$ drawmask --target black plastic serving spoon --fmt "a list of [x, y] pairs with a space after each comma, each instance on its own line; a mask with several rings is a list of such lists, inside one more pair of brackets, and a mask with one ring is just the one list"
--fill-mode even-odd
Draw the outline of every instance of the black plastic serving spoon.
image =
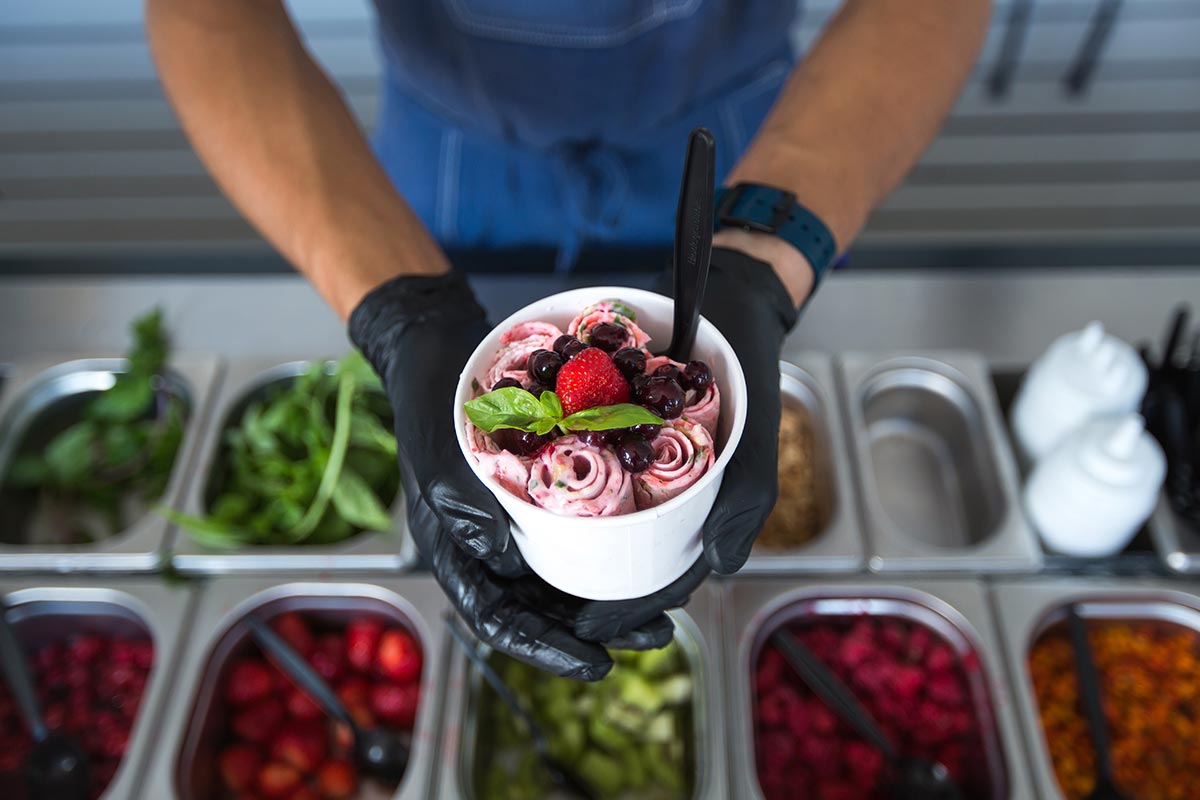
[[1073, 604], [1068, 607], [1067, 623], [1072, 646], [1081, 699], [1095, 756], [1095, 785], [1087, 800], [1124, 800], [1124, 795], [1117, 789], [1113, 775], [1107, 726], [1101, 703], [1100, 682], [1087, 634], [1085, 622], [1078, 612], [1077, 606]]
[[691, 131], [686, 153], [676, 217], [673, 259], [673, 289], [674, 309], [672, 337], [670, 344], [663, 354], [677, 362], [689, 362], [696, 334], [710, 266], [713, 230], [715, 178], [715, 139], [707, 128], [699, 127]]
[[6, 609], [0, 608], [0, 654], [4, 675], [34, 741], [33, 751], [26, 763], [25, 774], [31, 800], [82, 800], [89, 795], [89, 766], [85, 752], [76, 740], [50, 731], [44, 721], [25, 654], [6, 616]]
[[891, 769], [893, 782], [889, 788], [889, 796], [898, 800], [961, 800], [962, 795], [945, 766], [939, 763], [903, 756], [845, 684], [793, 635], [779, 629], [771, 637], [772, 642], [778, 647], [792, 667], [821, 700], [864, 739], [880, 750]]
[[354, 742], [354, 759], [359, 769], [365, 774], [389, 781], [396, 781], [403, 777], [410, 756], [410, 745], [403, 737], [383, 728], [366, 729], [359, 726], [341, 701], [328, 685], [297, 652], [267, 625], [254, 616], [246, 618], [254, 639], [279, 667], [291, 679], [329, 715], [350, 728]]
[[544, 731], [531, 714], [511, 691], [500, 676], [476, 649], [452, 614], [447, 616], [447, 624], [452, 635], [475, 667], [479, 669], [484, 678], [514, 715], [524, 721], [533, 737], [536, 754], [545, 774], [557, 788], [583, 800], [598, 800], [598, 796], [585, 781], [564, 764], [550, 754], [548, 741]]

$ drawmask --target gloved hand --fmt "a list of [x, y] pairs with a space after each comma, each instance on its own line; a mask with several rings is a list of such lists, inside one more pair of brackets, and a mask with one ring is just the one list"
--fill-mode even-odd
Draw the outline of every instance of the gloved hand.
[[587, 680], [600, 679], [613, 665], [602, 644], [627, 650], [666, 646], [673, 634], [673, 623], [660, 611], [640, 614], [638, 622], [609, 627], [605, 636], [587, 639], [576, 634], [581, 612], [596, 605], [558, 591], [530, 572], [515, 546], [509, 547], [509, 523], [501, 506], [472, 471], [458, 446], [450, 409], [460, 370], [490, 327], [466, 280], [456, 273], [438, 277], [400, 276], [372, 290], [350, 315], [350, 336], [380, 375], [394, 412], [400, 464], [411, 532], [420, 551], [460, 615], [480, 639], [500, 651], [555, 674]]
[[[648, 622], [667, 609], [683, 605], [711, 570], [727, 575], [737, 571], [745, 562], [755, 539], [774, 506], [777, 495], [778, 435], [781, 411], [779, 360], [782, 342], [799, 317], [787, 291], [770, 265], [731, 248], [716, 248], [712, 252], [710, 273], [701, 313], [721, 331], [736, 352], [744, 372], [750, 413], [739, 446], [724, 474], [720, 492], [703, 529], [704, 556], [686, 574], [655, 594], [634, 600], [585, 603], [578, 613], [575, 631], [584, 638], [601, 640], [622, 634]], [[668, 274], [664, 293], [670, 294]]]

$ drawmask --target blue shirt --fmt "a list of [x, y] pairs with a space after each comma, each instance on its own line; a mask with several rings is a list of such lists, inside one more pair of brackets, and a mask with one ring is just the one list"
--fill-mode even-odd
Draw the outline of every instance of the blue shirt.
[[723, 175], [748, 143], [771, 105], [792, 63], [788, 33], [798, 5], [794, 0], [376, 0], [385, 67], [383, 101], [374, 143], [378, 156], [401, 192], [443, 244], [470, 247], [545, 245], [560, 248], [560, 265], [568, 266], [582, 244], [663, 245], [670, 241], [687, 132], [701, 123], [713, 130], [718, 142], [718, 176]]

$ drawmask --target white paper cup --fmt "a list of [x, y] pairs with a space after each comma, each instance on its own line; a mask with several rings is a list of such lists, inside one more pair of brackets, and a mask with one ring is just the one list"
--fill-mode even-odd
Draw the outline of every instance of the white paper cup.
[[486, 370], [498, 350], [501, 335], [518, 322], [545, 320], [563, 329], [586, 306], [605, 299], [619, 298], [637, 311], [637, 324], [651, 336], [650, 349], [667, 347], [671, 335], [673, 300], [653, 292], [625, 287], [597, 287], [567, 291], [534, 302], [504, 320], [479, 344], [462, 371], [454, 400], [453, 414], [459, 443], [464, 457], [511, 517], [513, 538], [529, 567], [550, 584], [573, 595], [594, 600], [616, 600], [640, 597], [661, 589], [680, 577], [702, 555], [701, 528], [715, 500], [724, 472], [741, 437], [747, 415], [745, 378], [732, 347], [714, 326], [702, 317], [691, 357], [707, 362], [714, 372], [721, 394], [721, 410], [716, 439], [718, 455], [712, 468], [685, 492], [654, 508], [618, 516], [581, 518], [555, 514], [514, 496], [483, 471], [470, 451], [463, 404], [471, 399], [473, 380], [483, 383]]

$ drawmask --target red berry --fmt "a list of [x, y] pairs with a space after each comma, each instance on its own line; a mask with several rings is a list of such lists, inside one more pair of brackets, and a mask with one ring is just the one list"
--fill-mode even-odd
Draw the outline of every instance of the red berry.
[[235, 733], [244, 740], [258, 744], [264, 743], [273, 736], [285, 717], [285, 709], [282, 702], [276, 698], [266, 698], [238, 712], [234, 717], [231, 724]]
[[335, 692], [343, 704], [347, 706], [365, 706], [369, 703], [370, 685], [366, 679], [360, 676], [349, 676], [336, 686]]
[[218, 756], [218, 769], [226, 786], [234, 792], [241, 792], [251, 787], [256, 780], [262, 764], [262, 756], [256, 747], [243, 743], [236, 743], [225, 748]]
[[371, 696], [371, 709], [377, 718], [386, 723], [408, 729], [412, 728], [415, 722], [419, 696], [419, 685], [414, 682], [402, 685], [383, 682], [372, 687]]
[[64, 660], [77, 663], [88, 663], [100, 656], [105, 651], [105, 643], [102, 637], [95, 635], [82, 635], [73, 637], [68, 643]]
[[926, 694], [930, 699], [947, 708], [959, 708], [965, 705], [967, 701], [967, 691], [962, 682], [951, 673], [941, 673], [930, 678], [926, 685]]
[[348, 761], [341, 759], [332, 759], [322, 764], [316, 775], [317, 788], [323, 797], [329, 800], [342, 800], [353, 796], [357, 788], [357, 777], [353, 766]]
[[924, 673], [918, 668], [909, 666], [899, 665], [892, 668], [890, 680], [891, 691], [902, 701], [912, 701], [916, 699], [925, 681]]
[[316, 768], [326, 756], [327, 746], [327, 738], [325, 725], [318, 721], [292, 723], [279, 732], [272, 744], [270, 752], [272, 760], [289, 764], [303, 772], [310, 772]]
[[555, 390], [563, 406], [564, 414], [569, 415], [588, 408], [629, 402], [630, 396], [629, 383], [614, 364], [608, 354], [598, 348], [590, 347], [574, 357], [559, 370]]
[[288, 612], [279, 615], [272, 620], [272, 628], [297, 652], [304, 656], [308, 656], [315, 644], [315, 639], [307, 623], [299, 613], [293, 612]]
[[946, 644], [938, 644], [933, 647], [926, 656], [924, 663], [925, 669], [932, 673], [947, 671], [953, 668], [955, 661], [955, 657], [952, 650]]
[[303, 691], [294, 686], [287, 694], [286, 704], [289, 715], [295, 720], [312, 720], [324, 718], [324, 710]]
[[260, 659], [247, 657], [240, 659], [233, 664], [226, 680], [226, 699], [234, 706], [245, 706], [260, 700], [273, 692], [275, 688], [275, 677], [268, 664]]
[[257, 782], [258, 791], [261, 796], [267, 798], [286, 798], [300, 785], [303, 777], [301, 773], [289, 764], [279, 763], [269, 763], [260, 769]]
[[400, 683], [412, 682], [418, 679], [421, 673], [422, 657], [420, 646], [411, 634], [402, 629], [394, 628], [385, 632], [381, 638], [377, 654], [377, 663], [382, 674]]
[[288, 796], [287, 800], [322, 800], [321, 795], [314, 789], [306, 785], [301, 785]]
[[308, 658], [315, 671], [327, 682], [335, 682], [341, 678], [345, 671], [345, 657], [343, 643], [340, 636], [336, 634], [325, 634], [319, 637], [314, 648]]
[[375, 660], [375, 656], [380, 639], [383, 633], [383, 624], [378, 620], [366, 618], [360, 618], [350, 622], [346, 629], [345, 634], [346, 659], [353, 668], [361, 673], [369, 671]]

